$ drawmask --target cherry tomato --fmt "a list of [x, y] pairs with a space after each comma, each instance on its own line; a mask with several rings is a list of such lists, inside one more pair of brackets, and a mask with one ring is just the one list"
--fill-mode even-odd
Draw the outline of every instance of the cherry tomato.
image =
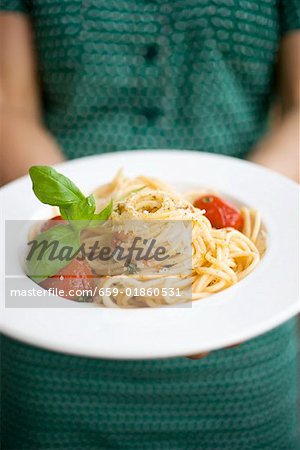
[[210, 221], [213, 227], [216, 228], [232, 227], [240, 231], [242, 230], [243, 226], [243, 218], [240, 212], [233, 206], [218, 197], [214, 195], [203, 195], [197, 199], [194, 203], [194, 207], [201, 209], [205, 209], [205, 215]]
[[93, 278], [95, 277], [87, 261], [85, 260], [80, 260], [75, 258], [66, 266], [62, 269], [55, 275], [46, 279], [39, 284], [47, 290], [51, 288], [64, 291], [63, 297], [74, 300], [79, 299], [77, 298], [84, 299], [79, 295], [75, 295], [77, 289], [78, 291], [89, 290], [93, 290], [95, 286]]
[[41, 232], [44, 232], [48, 230], [57, 225], [56, 221], [63, 221], [62, 217], [59, 215], [56, 216], [48, 220], [43, 224], [41, 228]]

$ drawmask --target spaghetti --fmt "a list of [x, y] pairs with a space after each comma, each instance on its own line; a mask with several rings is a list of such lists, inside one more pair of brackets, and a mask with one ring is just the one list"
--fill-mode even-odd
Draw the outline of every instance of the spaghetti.
[[[166, 184], [158, 180], [141, 176], [131, 179], [124, 176], [123, 172], [119, 171], [111, 183], [99, 187], [94, 193], [98, 211], [106, 204], [109, 199], [113, 199], [114, 207], [110, 220], [127, 228], [120, 232], [126, 234], [134, 231], [130, 229], [130, 223], [147, 223], [150, 235], [158, 239], [162, 244], [166, 243], [174, 250], [173, 263], [180, 268], [176, 277], [162, 273], [154, 276], [141, 261], [141, 267], [136, 267], [136, 273], [124, 275], [117, 264], [112, 264], [112, 271], [109, 276], [102, 276], [104, 272], [103, 262], [97, 260], [89, 262], [94, 273], [99, 277], [97, 283], [104, 293], [93, 300], [107, 307], [133, 307], [146, 306], [151, 307], [174, 304], [191, 300], [188, 292], [192, 293], [192, 300], [199, 300], [233, 285], [246, 276], [257, 266], [265, 250], [265, 237], [260, 215], [258, 211], [244, 207], [240, 209], [243, 225], [241, 231], [232, 227], [215, 228], [205, 214], [205, 210], [196, 208], [194, 202], [203, 192], [190, 193], [185, 196], [176, 192]], [[184, 269], [189, 264], [181, 253], [176, 251], [176, 245], [186, 245], [180, 241], [184, 233], [174, 233], [172, 229], [166, 229], [163, 233], [157, 225], [159, 221], [181, 221], [183, 228], [186, 221], [192, 224], [192, 244], [191, 267], [189, 274]], [[152, 291], [156, 288], [161, 292], [168, 286], [179, 288], [184, 294], [180, 298], [166, 294], [141, 296], [126, 294], [151, 287]], [[88, 229], [83, 236], [84, 242], [88, 245], [100, 237], [96, 230]], [[118, 287], [116, 295], [107, 295], [109, 288]], [[102, 229], [100, 238], [105, 240], [105, 227]], [[210, 195], [207, 190], [204, 195]]]

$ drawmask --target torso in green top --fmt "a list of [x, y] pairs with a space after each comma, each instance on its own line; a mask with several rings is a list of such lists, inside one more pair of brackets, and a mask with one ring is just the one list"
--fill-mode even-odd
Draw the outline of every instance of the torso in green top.
[[96, 0], [45, 0], [27, 1], [3, 0], [5, 4], [27, 9], [33, 19], [45, 102], [45, 121], [58, 140], [67, 156], [72, 158], [92, 154], [131, 148], [183, 148], [242, 156], [251, 148], [263, 131], [271, 98], [274, 67], [280, 35], [289, 29], [299, 25], [299, 14], [296, 10], [296, 0], [190, 0], [180, 1], [138, 0], [118, 1]]

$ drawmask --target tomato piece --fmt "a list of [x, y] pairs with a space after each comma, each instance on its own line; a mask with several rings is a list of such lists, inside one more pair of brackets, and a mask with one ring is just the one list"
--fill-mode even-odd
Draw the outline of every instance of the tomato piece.
[[[60, 270], [57, 274], [42, 281], [40, 285], [47, 290], [51, 288], [64, 291], [63, 297], [70, 299], [75, 300], [81, 297], [80, 295], [76, 296], [76, 290], [82, 291], [83, 290], [93, 290], [95, 286], [93, 278], [95, 277], [87, 261], [75, 258], [66, 266]], [[69, 291], [73, 290], [73, 292]]]
[[57, 225], [56, 221], [61, 221], [65, 222], [67, 221], [63, 221], [62, 217], [59, 215], [58, 215], [48, 220], [43, 224], [41, 228], [41, 232], [44, 232], [48, 230]]
[[232, 227], [240, 231], [242, 230], [243, 226], [243, 218], [239, 210], [235, 208], [235, 207], [214, 195], [203, 195], [197, 199], [194, 203], [195, 207], [206, 211], [204, 215], [208, 218], [214, 228]]

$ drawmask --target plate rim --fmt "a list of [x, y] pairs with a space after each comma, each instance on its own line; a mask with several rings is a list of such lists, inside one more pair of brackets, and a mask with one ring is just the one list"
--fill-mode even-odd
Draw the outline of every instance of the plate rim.
[[[184, 155], [187, 159], [210, 160], [216, 162], [222, 161], [226, 164], [238, 166], [245, 168], [250, 167], [261, 174], [267, 174], [273, 178], [275, 177], [278, 183], [283, 184], [293, 191], [298, 187], [296, 183], [279, 174], [250, 162], [228, 156], [187, 150], [157, 149], [148, 149], [144, 150], [121, 151], [99, 155], [95, 155], [64, 162], [54, 166], [59, 170], [74, 167], [78, 164], [89, 164], [89, 162], [98, 159], [112, 161], [120, 155], [126, 159], [133, 157], [142, 158], [151, 155], [152, 158], [154, 152], [161, 157], [181, 158]], [[75, 345], [73, 349], [70, 345], [65, 346], [56, 344], [45, 339], [36, 340], [36, 336], [25, 333], [19, 330], [13, 329], [2, 320], [0, 324], [3, 333], [27, 343], [56, 351], [84, 356], [123, 359], [142, 359], [172, 356], [181, 356], [187, 352], [182, 353], [182, 349], [174, 350], [167, 350], [162, 348], [153, 352], [144, 353], [139, 350], [120, 351], [106, 352], [102, 349], [99, 353], [95, 348], [89, 349], [77, 346]], [[265, 321], [264, 329], [258, 326], [255, 332], [255, 327], [252, 328], [252, 332], [245, 333], [248, 339], [252, 338], [269, 330], [295, 315], [300, 311], [298, 302], [297, 301], [275, 318], [270, 318], [269, 322]], [[1, 194], [5, 196], [15, 189], [23, 184], [28, 184], [28, 176], [25, 176], [8, 184], [0, 190]], [[214, 300], [210, 297], [206, 299], [206, 304], [210, 300], [216, 302], [225, 295], [221, 293], [229, 292], [231, 288], [214, 295]], [[201, 351], [207, 351], [219, 348], [218, 343], [212, 344], [202, 345]], [[195, 311], [203, 301], [197, 301], [190, 310]], [[258, 271], [260, 266], [252, 273], [238, 284], [242, 283], [247, 280]], [[191, 352], [200, 351], [196, 349], [197, 345], [190, 345]], [[232, 338], [228, 340], [227, 344], [233, 343], [232, 341], [234, 334], [232, 332]], [[129, 314], [140, 309], [134, 310], [126, 310]], [[58, 310], [66, 310], [70, 311], [69, 307]], [[38, 205], [38, 203], [31, 201], [32, 205]], [[188, 181], [183, 178], [178, 182]], [[265, 264], [263, 259], [260, 265]], [[224, 343], [227, 339], [221, 339]], [[154, 311], [149, 309], [145, 311]], [[84, 309], [76, 309], [76, 311]]]

